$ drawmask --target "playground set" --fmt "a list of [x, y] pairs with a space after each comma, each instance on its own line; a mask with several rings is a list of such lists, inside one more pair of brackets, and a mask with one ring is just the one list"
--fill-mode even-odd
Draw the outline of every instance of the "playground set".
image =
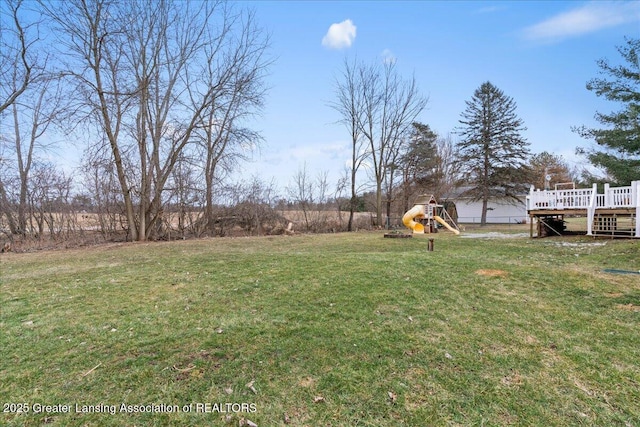
[[439, 205], [433, 195], [422, 195], [417, 197], [414, 206], [405, 213], [402, 218], [403, 224], [415, 234], [436, 233], [438, 224], [457, 235], [461, 234], [459, 229], [446, 210], [443, 205]]
[[598, 193], [598, 184], [593, 184], [592, 188], [579, 189], [573, 188], [549, 190], [536, 190], [532, 187], [526, 200], [527, 211], [530, 217], [530, 237], [534, 237], [534, 222], [537, 223], [537, 237], [553, 234], [562, 235], [565, 229], [565, 216], [580, 217], [587, 217], [587, 236], [601, 236], [635, 238], [640, 238], [640, 228], [637, 221], [640, 216], [640, 181], [632, 181], [630, 186], [612, 187], [605, 183], [603, 193]]
[[[630, 186], [614, 187], [604, 183], [603, 190], [600, 194], [596, 183], [590, 188], [576, 188], [572, 182], [570, 188], [561, 189], [557, 184], [554, 190], [537, 190], [532, 186], [526, 200], [526, 209], [530, 219], [530, 237], [541, 237], [552, 234], [563, 235], [566, 228], [565, 217], [586, 217], [587, 226], [586, 235], [593, 236], [640, 238], [640, 227], [637, 222], [640, 217], [640, 181], [632, 181]], [[460, 230], [443, 206], [438, 204], [434, 196], [420, 195], [416, 200], [414, 206], [403, 215], [403, 224], [415, 234], [435, 233], [439, 225], [458, 235]], [[537, 223], [537, 235], [534, 236], [534, 227]]]

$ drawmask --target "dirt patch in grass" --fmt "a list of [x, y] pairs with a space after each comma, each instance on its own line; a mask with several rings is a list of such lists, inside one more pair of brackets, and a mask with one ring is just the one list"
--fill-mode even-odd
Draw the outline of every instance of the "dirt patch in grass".
[[616, 307], [621, 310], [625, 311], [640, 312], [640, 306], [630, 303], [628, 304], [618, 304]]
[[315, 386], [316, 381], [314, 378], [310, 377], [306, 377], [299, 381], [299, 386], [305, 388], [310, 388]]
[[475, 274], [482, 276], [489, 277], [504, 277], [508, 276], [508, 272], [507, 272], [503, 270], [493, 269], [480, 269], [475, 271]]
[[615, 292], [613, 293], [609, 293], [605, 294], [605, 297], [613, 298], [617, 298], [623, 296], [624, 294], [619, 292]]
[[176, 380], [180, 381], [183, 380], [197, 378], [201, 378], [206, 370], [216, 370], [221, 368], [223, 362], [227, 361], [226, 356], [222, 356], [205, 350], [202, 350], [196, 353], [189, 354], [177, 363], [171, 366], [171, 370], [176, 372]]
[[522, 385], [524, 382], [523, 378], [519, 372], [518, 370], [512, 370], [509, 375], [504, 376], [501, 380], [501, 383], [506, 387], [516, 387]]

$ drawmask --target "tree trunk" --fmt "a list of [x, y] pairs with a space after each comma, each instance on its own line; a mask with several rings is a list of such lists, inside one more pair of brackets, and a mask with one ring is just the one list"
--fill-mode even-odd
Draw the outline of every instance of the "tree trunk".
[[349, 232], [353, 231], [353, 224], [354, 214], [356, 207], [357, 203], [356, 182], [356, 161], [355, 144], [352, 153], [353, 158], [352, 158], [351, 181], [351, 197], [349, 205], [350, 207], [350, 211], [347, 229]]
[[483, 198], [481, 218], [481, 222], [480, 225], [485, 227], [486, 223], [487, 209], [488, 205], [488, 201], [486, 197], [484, 198]]
[[355, 195], [352, 195], [349, 205], [350, 209], [349, 214], [349, 218], [347, 227], [347, 231], [351, 232], [352, 230], [353, 232], [353, 223], [355, 208], [356, 202], [357, 200]]
[[3, 183], [0, 180], [0, 213], [4, 213], [7, 219], [10, 232], [13, 235], [18, 234], [18, 230], [16, 224], [14, 220], [13, 213], [10, 208], [9, 203]]
[[376, 224], [378, 227], [382, 225], [382, 183], [380, 179], [376, 180], [378, 181], [376, 187]]
[[389, 229], [391, 224], [390, 225], [391, 219], [391, 215], [390, 217], [391, 209], [391, 201], [390, 197], [389, 197], [386, 202], [386, 221], [385, 228]]

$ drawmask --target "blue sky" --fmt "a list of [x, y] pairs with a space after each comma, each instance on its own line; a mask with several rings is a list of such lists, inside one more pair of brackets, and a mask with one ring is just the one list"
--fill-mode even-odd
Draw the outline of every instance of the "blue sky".
[[326, 170], [333, 184], [340, 176], [350, 155], [349, 134], [337, 121], [341, 118], [328, 104], [334, 99], [335, 80], [346, 58], [370, 63], [393, 57], [401, 74], [407, 78], [414, 76], [423, 94], [429, 97], [428, 107], [418, 119], [443, 136], [455, 130], [466, 102], [483, 82], [490, 81], [516, 101], [518, 115], [529, 129], [524, 133], [534, 153], [547, 151], [562, 155], [570, 165], [580, 164], [574, 149], [591, 144], [570, 130], [573, 125], [599, 126], [593, 118], [596, 111], [609, 112], [620, 108], [585, 90], [586, 81], [599, 76], [598, 59], [607, 58], [613, 63], [621, 62], [616, 46], [624, 45], [624, 36], [640, 37], [640, 2], [588, 1], [501, 1], [495, 2], [461, 1], [248, 1], [237, 4], [253, 9], [259, 22], [271, 35], [271, 55], [275, 58], [267, 82], [270, 88], [263, 116], [252, 124], [265, 137], [265, 143], [244, 170], [246, 176], [257, 175], [266, 180], [275, 179], [280, 187], [286, 186], [297, 171], [305, 165], [310, 176]]

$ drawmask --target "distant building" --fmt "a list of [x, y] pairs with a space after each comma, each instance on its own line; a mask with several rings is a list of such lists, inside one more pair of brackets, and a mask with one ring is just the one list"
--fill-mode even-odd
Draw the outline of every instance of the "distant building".
[[[526, 198], [527, 194], [522, 194], [517, 200], [510, 198], [498, 198], [490, 199], [488, 203], [486, 222], [489, 224], [508, 224], [529, 223], [529, 218], [526, 206]], [[469, 187], [462, 187], [452, 192], [443, 196], [441, 200], [455, 203], [457, 214], [457, 223], [480, 223], [482, 212], [482, 201], [473, 201], [471, 197], [461, 196]]]

